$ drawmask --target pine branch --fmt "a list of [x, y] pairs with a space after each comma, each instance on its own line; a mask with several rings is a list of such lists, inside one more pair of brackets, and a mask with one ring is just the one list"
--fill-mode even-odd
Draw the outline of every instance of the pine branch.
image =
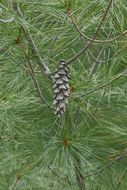
[[[91, 77], [96, 69], [97, 63], [107, 63], [111, 61], [115, 58], [123, 51], [127, 48], [126, 47], [122, 48], [112, 57], [108, 60], [104, 61], [99, 61], [100, 58], [103, 52], [106, 45], [107, 44], [105, 44], [101, 51], [99, 57], [98, 55], [97, 60], [90, 51], [88, 48], [88, 51], [89, 55], [94, 59], [95, 63], [93, 67], [89, 76], [90, 77]], [[82, 36], [86, 39], [90, 41], [92, 41], [92, 39], [83, 34], [79, 28], [76, 24], [73, 17], [71, 9], [69, 9], [71, 8], [67, 9], [68, 15], [71, 19], [72, 23], [78, 32], [79, 32], [80, 36]], [[125, 31], [118, 36], [113, 39], [101, 41], [102, 40], [94, 40], [94, 43], [106, 43], [113, 42], [117, 40], [121, 37], [127, 34], [127, 30]], [[110, 37], [112, 33], [112, 31], [110, 31], [108, 38], [110, 38]], [[84, 46], [84, 43], [83, 44]]]
[[62, 177], [58, 174], [52, 169], [51, 168], [48, 164], [48, 167], [51, 171], [58, 179], [63, 180], [67, 180], [67, 177]]
[[[125, 45], [123, 47], [119, 49], [117, 53], [116, 53], [110, 58], [108, 60], [102, 61], [99, 60], [99, 57], [96, 59], [90, 51], [89, 49], [87, 50], [88, 54], [92, 57], [95, 62], [95, 64], [98, 63], [107, 63], [112, 61], [119, 55], [127, 48], [127, 43], [125, 43]], [[85, 43], [83, 39], [81, 39], [81, 40], [83, 44], [84, 47]], [[100, 57], [102, 52], [103, 54], [103, 49], [105, 48], [103, 47], [100, 53], [100, 55]], [[105, 45], [106, 45], [105, 43], [104, 47]]]
[[[15, 65], [19, 65], [18, 59], [17, 61], [15, 58], [9, 50], [1, 49], [0, 51], [5, 54], [8, 55], [9, 58], [15, 63], [17, 64]], [[27, 70], [25, 71], [32, 72], [26, 67], [22, 67], [24, 66], [20, 65], [22, 69]], [[41, 71], [38, 71], [34, 70], [35, 75], [37, 73], [41, 73]]]
[[124, 75], [127, 71], [127, 69], [125, 69], [122, 73], [118, 74], [115, 78], [104, 84], [100, 86], [95, 89], [91, 90], [80, 95], [73, 99], [75, 99], [80, 98], [86, 95], [88, 95], [94, 93], [94, 92], [103, 88], [112, 83], [123, 76], [124, 76]]
[[127, 34], [127, 30], [126, 30], [119, 35], [112, 39], [106, 40], [94, 40], [94, 42], [93, 41], [93, 40], [94, 39], [90, 38], [81, 32], [81, 31], [77, 25], [76, 24], [74, 25], [77, 30], [81, 36], [88, 40], [94, 43], [105, 43], [111, 43], [117, 40], [123, 36]]
[[[105, 49], [106, 45], [106, 43], [101, 50], [97, 58], [97, 62], [96, 60], [90, 72], [89, 77], [92, 77], [94, 73], [96, 70], [99, 59], [100, 61], [101, 56], [103, 53]], [[108, 36], [109, 39], [111, 36], [112, 32], [111, 30]]]
[[72, 185], [68, 177], [67, 175], [67, 177], [63, 177], [58, 174], [52, 169], [51, 168], [48, 164], [48, 167], [55, 176], [60, 180], [66, 180], [70, 186], [71, 185]]
[[89, 42], [77, 55], [70, 59], [71, 60], [66, 61], [68, 65], [69, 64], [72, 63], [74, 61], [82, 55], [90, 46], [94, 41], [97, 35], [100, 30], [101, 26], [102, 25], [104, 21], [111, 6], [113, 0], [110, 0], [110, 1], [106, 9], [106, 11], [105, 11], [103, 16], [97, 29], [94, 34], [92, 38], [92, 41]]
[[21, 178], [21, 176], [18, 176], [16, 179], [16, 180], [11, 189], [11, 190], [15, 190], [17, 185], [19, 182]]
[[110, 62], [115, 59], [119, 54], [120, 56], [120, 52], [121, 54], [127, 47], [127, 45], [124, 46], [118, 50], [119, 51], [112, 56], [112, 57], [107, 60], [103, 61], [97, 60], [90, 51], [89, 49], [88, 52], [91, 57], [92, 57], [95, 62], [100, 63], [106, 63]]
[[85, 178], [90, 177], [94, 175], [100, 174], [102, 172], [106, 169], [114, 164], [125, 156], [127, 155], [127, 152], [125, 152], [113, 160], [107, 165], [105, 167], [101, 168], [100, 169], [85, 176], [83, 177]]
[[[48, 67], [43, 61], [40, 55], [39, 54], [39, 53], [36, 47], [33, 39], [27, 27], [24, 27], [22, 24], [22, 29], [25, 34], [27, 40], [29, 45], [29, 47], [34, 55], [37, 63], [39, 66], [43, 74], [45, 74], [50, 80], [54, 80], [53, 79], [50, 75], [51, 73]], [[17, 3], [18, 2], [12, 2], [13, 10], [23, 19], [24, 19], [21, 11]]]
[[23, 46], [20, 44], [19, 45], [19, 46], [23, 52], [28, 62], [31, 72], [32, 73], [30, 73], [35, 85], [38, 95], [44, 104], [45, 103], [48, 107], [49, 108], [53, 109], [52, 106], [50, 106], [43, 96], [40, 89], [39, 85], [35, 77], [34, 71], [32, 65], [32, 61], [29, 57]]

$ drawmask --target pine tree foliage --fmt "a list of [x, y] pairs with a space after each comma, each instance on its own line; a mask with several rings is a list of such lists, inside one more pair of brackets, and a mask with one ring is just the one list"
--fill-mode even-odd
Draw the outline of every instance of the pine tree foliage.
[[[0, 190], [46, 190], [50, 189], [55, 190], [110, 190], [127, 190], [127, 121], [127, 47], [127, 4], [126, 0], [90, 0], [45, 0], [41, 1], [37, 0], [14, 0], [1, 0], [0, 3]], [[69, 103], [66, 107], [66, 111], [60, 119], [54, 114], [53, 95], [52, 85], [56, 68], [62, 59], [68, 64], [70, 69], [69, 73], [71, 78], [70, 83], [70, 90]], [[110, 2], [111, 5], [105, 18], [96, 36], [92, 39]], [[77, 56], [82, 49], [89, 46], [80, 56]], [[86, 39], [86, 36], [91, 39], [91, 45], [90, 40]]]

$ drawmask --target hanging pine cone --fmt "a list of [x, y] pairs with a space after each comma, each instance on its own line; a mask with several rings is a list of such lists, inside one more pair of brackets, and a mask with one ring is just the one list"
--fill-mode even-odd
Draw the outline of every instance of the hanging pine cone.
[[61, 117], [64, 112], [65, 112], [66, 108], [66, 104], [68, 104], [68, 96], [70, 95], [70, 91], [69, 88], [70, 88], [69, 84], [69, 80], [70, 78], [68, 74], [69, 70], [68, 66], [67, 65], [64, 61], [61, 61], [58, 67], [55, 72], [53, 90], [54, 88], [54, 100], [53, 104], [55, 104], [56, 105], [55, 110], [55, 114], [59, 116], [57, 117]]

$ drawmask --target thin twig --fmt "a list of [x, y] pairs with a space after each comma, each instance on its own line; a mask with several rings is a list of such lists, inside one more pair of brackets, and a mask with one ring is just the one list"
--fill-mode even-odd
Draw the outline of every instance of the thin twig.
[[[8, 55], [15, 64], [16, 62], [16, 65], [19, 65], [19, 62], [17, 61], [9, 50], [1, 49], [0, 50], [0, 51]], [[20, 65], [22, 68], [23, 69], [29, 72], [32, 72], [26, 67], [22, 67], [24, 66]], [[34, 70], [34, 73], [41, 73], [41, 71], [38, 71]]]
[[[29, 47], [34, 55], [37, 63], [39, 66], [43, 74], [45, 74], [50, 80], [54, 80], [53, 79], [50, 75], [50, 71], [48, 67], [43, 61], [36, 47], [33, 39], [27, 27], [24, 27], [22, 24], [22, 29], [25, 34], [27, 40], [29, 45]], [[12, 3], [13, 7], [13, 10], [23, 19], [24, 19], [21, 11], [17, 3], [18, 2], [14, 2]]]
[[127, 168], [126, 167], [121, 177], [120, 178], [120, 179], [117, 185], [115, 190], [118, 190], [121, 184], [121, 183], [125, 176], [127, 172]]
[[[105, 61], [100, 61], [97, 57], [97, 60], [90, 51], [88, 48], [88, 51], [89, 55], [93, 58], [96, 63], [107, 63], [111, 61], [115, 58], [123, 51], [126, 49], [126, 45], [125, 47], [122, 47], [114, 56], [109, 59]], [[86, 35], [82, 34], [81, 30], [79, 28], [76, 24], [73, 17], [71, 9], [68, 9], [67, 11], [69, 16], [71, 19], [73, 24], [78, 32], [79, 32], [80, 36], [83, 36], [88, 40], [92, 41], [92, 39], [87, 37]], [[118, 39], [122, 36], [126, 34], [127, 32], [127, 31], [124, 31], [124, 32], [115, 38], [110, 41], [110, 40], [103, 41], [99, 41], [95, 40], [93, 41], [98, 43], [100, 42], [101, 44], [102, 42], [105, 43], [112, 42]], [[103, 52], [103, 51], [104, 47], [100, 53], [100, 55], [99, 58]], [[111, 31], [108, 37], [109, 38], [112, 32]], [[95, 64], [94, 67], [96, 67]], [[84, 43], [83, 44], [84, 46]]]
[[[68, 14], [71, 19], [74, 26], [79, 33], [80, 35], [81, 36], [90, 41], [93, 41], [93, 38], [89, 38], [87, 35], [83, 34], [77, 24], [76, 24], [72, 15], [72, 13], [71, 9], [66, 10], [68, 11]], [[112, 39], [106, 40], [94, 40], [94, 43], [108, 43], [113, 42], [117, 40], [121, 37], [127, 34], [127, 30], [125, 30], [125, 31], [116, 37]]]
[[[112, 39], [106, 40], [94, 40], [94, 42], [92, 43], [109, 43], [113, 42], [117, 40], [121, 37], [127, 34], [127, 30], [126, 30], [119, 35]], [[77, 30], [81, 36], [82, 36], [86, 39], [90, 41], [93, 41], [93, 40], [94, 39], [90, 38], [81, 32], [81, 31], [77, 25], [76, 24], [74, 25]]]
[[118, 52], [112, 56], [112, 57], [107, 60], [103, 61], [97, 60], [90, 51], [89, 49], [88, 52], [91, 57], [92, 57], [95, 62], [100, 63], [107, 63], [111, 61], [115, 58], [122, 52], [127, 48], [127, 45], [125, 46], [121, 48], [120, 47], [120, 51], [119, 49]]
[[[121, 48], [119, 49], [117, 53], [112, 56], [112, 57], [107, 60], [103, 61], [95, 58], [92, 53], [91, 53], [89, 49], [87, 50], [88, 54], [92, 57], [95, 62], [100, 63], [106, 63], [110, 62], [114, 59], [122, 52], [127, 48], [127, 43], [125, 43], [125, 45]], [[83, 39], [81, 37], [81, 40], [83, 44], [84, 47], [85, 43]]]
[[0, 19], [0, 22], [5, 23], [10, 23], [14, 21], [14, 17], [10, 18], [12, 19], [6, 20]]
[[48, 103], [42, 95], [39, 85], [35, 77], [33, 68], [32, 67], [32, 62], [30, 59], [29, 64], [29, 66], [31, 70], [31, 73], [30, 73], [32, 77], [36, 88], [38, 93], [38, 95], [43, 102], [44, 103], [48, 106], [48, 107], [53, 109], [53, 107], [48, 104]]
[[94, 175], [98, 174], [104, 171], [104, 170], [112, 165], [121, 159], [125, 156], [127, 155], [127, 152], [125, 152], [113, 160], [107, 165], [105, 167], [101, 168], [96, 171], [89, 174], [85, 176], [84, 177], [84, 178], [93, 176]]
[[11, 190], [15, 190], [17, 185], [19, 182], [21, 178], [21, 176], [17, 176], [19, 177], [16, 177], [16, 180], [14, 184], [11, 189]]
[[48, 107], [53, 109], [48, 103], [42, 95], [39, 85], [35, 77], [34, 71], [32, 65], [32, 59], [31, 61], [27, 53], [24, 48], [21, 44], [18, 44], [21, 49], [23, 52], [28, 62], [31, 72], [32, 73], [30, 73], [33, 80], [36, 88], [37, 90], [38, 95], [44, 104], [45, 103]]
[[[90, 41], [93, 41], [93, 39], [88, 37], [87, 35], [83, 34], [78, 26], [75, 22], [73, 18], [71, 9], [68, 9], [68, 12], [69, 16], [71, 19], [74, 26], [79, 33], [80, 35], [81, 36]], [[116, 37], [112, 39], [106, 40], [94, 40], [93, 44], [94, 43], [108, 43], [113, 42], [117, 40], [121, 37], [127, 34], [127, 30], [125, 30], [125, 31]]]
[[97, 35], [100, 30], [101, 26], [102, 25], [104, 21], [111, 6], [113, 0], [110, 0], [110, 1], [106, 9], [106, 11], [105, 11], [103, 16], [97, 29], [94, 34], [92, 38], [92, 41], [89, 42], [77, 55], [70, 59], [71, 60], [66, 61], [68, 65], [69, 64], [72, 63], [74, 61], [84, 53], [90, 46], [94, 41]]
[[51, 168], [48, 164], [48, 167], [57, 178], [63, 180], [67, 180], [67, 177], [62, 177], [56, 173], [52, 168], [51, 170]]
[[97, 88], [84, 93], [76, 97], [75, 99], [83, 97], [83, 96], [91, 94], [98, 90], [99, 90], [112, 83], [116, 80], [125, 75], [122, 74], [125, 74], [127, 71], [127, 69], [125, 69], [125, 71], [119, 74], [113, 79], [106, 83], [98, 87]]
[[58, 174], [48, 165], [47, 164], [48, 167], [51, 171], [58, 179], [63, 180], [67, 180], [68, 184], [71, 185], [72, 185], [68, 177], [67, 175], [67, 177], [63, 177]]
[[[90, 72], [89, 77], [92, 77], [94, 73], [96, 70], [98, 62], [99, 59], [100, 61], [101, 56], [103, 53], [105, 49], [106, 45], [105, 43], [99, 54], [97, 58], [97, 60], [94, 64]], [[111, 36], [112, 32], [111, 30], [108, 36], [109, 39]]]

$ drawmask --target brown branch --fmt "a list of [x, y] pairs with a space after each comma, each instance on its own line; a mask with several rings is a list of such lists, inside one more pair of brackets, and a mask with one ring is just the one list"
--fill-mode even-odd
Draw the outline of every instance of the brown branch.
[[32, 73], [30, 73], [33, 80], [36, 88], [37, 90], [38, 95], [44, 104], [45, 103], [48, 107], [53, 109], [52, 106], [51, 107], [42, 95], [39, 85], [35, 77], [34, 71], [32, 65], [32, 61], [29, 57], [23, 46], [20, 44], [18, 44], [21, 49], [23, 52], [28, 62], [31, 72]]
[[[19, 65], [19, 63], [14, 57], [9, 50], [1, 49], [0, 51], [8, 55], [15, 64], [16, 62], [16, 65]], [[32, 72], [26, 67], [22, 67], [24, 66], [20, 65], [22, 69], [27, 70], [25, 71]], [[35, 75], [37, 73], [41, 73], [41, 71], [38, 71], [34, 70]]]
[[110, 62], [115, 58], [122, 52], [127, 48], [127, 45], [119, 49], [117, 53], [107, 60], [103, 61], [97, 60], [89, 50], [88, 51], [89, 55], [92, 57], [95, 62], [100, 63], [106, 63]]
[[110, 1], [103, 16], [101, 21], [93, 37], [91, 42], [93, 42], [96, 37], [96, 36], [98, 33], [101, 27], [101, 26], [103, 23], [105, 19], [110, 8], [113, 0], [110, 0]]
[[104, 21], [111, 6], [113, 0], [110, 0], [110, 1], [106, 9], [106, 11], [105, 11], [103, 16], [97, 29], [94, 34], [92, 38], [92, 41], [89, 42], [77, 55], [70, 59], [71, 60], [66, 61], [68, 65], [69, 64], [72, 63], [74, 61], [84, 53], [90, 46], [94, 41], [97, 35], [100, 30], [101, 26], [102, 25]]
[[[70, 181], [69, 180], [68, 175], [67, 177], [63, 177], [58, 174], [47, 164], [47, 168], [48, 166], [49, 170], [51, 170], [51, 171], [58, 179], [63, 180], [68, 180], [66, 181], [70, 184], [68, 185], [72, 185]], [[45, 162], [48, 162], [45, 160], [44, 158]]]
[[[66, 10], [68, 11], [68, 14], [71, 19], [74, 26], [80, 35], [81, 36], [90, 41], [93, 41], [93, 39], [88, 37], [87, 35], [83, 34], [78, 26], [75, 22], [73, 17], [71, 9]], [[117, 40], [121, 37], [127, 34], [127, 30], [125, 30], [125, 31], [116, 37], [112, 39], [106, 40], [94, 40], [94, 43], [108, 43], [113, 42]]]
[[45, 103], [48, 107], [53, 109], [48, 103], [42, 95], [39, 85], [35, 77], [33, 68], [32, 67], [32, 62], [30, 59], [29, 64], [29, 66], [31, 70], [31, 73], [30, 73], [34, 82], [36, 88], [38, 93], [38, 95], [44, 104]]
[[[94, 64], [89, 75], [89, 77], [92, 77], [94, 73], [96, 70], [98, 62], [99, 59], [100, 61], [101, 56], [103, 53], [105, 49], [106, 45], [106, 43], [101, 50], [97, 58], [97, 60]], [[112, 33], [112, 32], [111, 30], [108, 36], [109, 39], [110, 37]]]
[[[106, 63], [110, 62], [123, 52], [127, 47], [127, 43], [125, 41], [125, 45], [124, 43], [123, 47], [120, 48], [117, 53], [115, 53], [112, 57], [107, 60], [104, 60], [104, 61], [97, 59], [99, 58], [96, 59], [92, 53], [91, 53], [89, 49], [87, 51], [88, 53], [92, 58], [95, 62], [100, 63]], [[83, 45], [85, 45], [84, 40], [83, 42], [83, 38], [82, 40], [81, 38]], [[101, 52], [100, 53], [101, 55]], [[102, 51], [102, 53], [103, 53], [103, 52]]]
[[111, 166], [115, 163], [121, 159], [125, 156], [127, 155], [127, 152], [125, 152], [113, 160], [107, 165], [105, 167], [101, 168], [96, 171], [89, 174], [85, 176], [84, 177], [84, 178], [93, 176], [94, 175], [98, 174], [102, 172], [107, 168]]
[[67, 177], [62, 177], [56, 173], [53, 169], [52, 170], [48, 164], [48, 167], [57, 178], [63, 180], [67, 180]]
[[[15, 62], [18, 66], [19, 64], [19, 63], [14, 57], [9, 50], [3, 50], [2, 48], [2, 51], [10, 57], [13, 62]], [[27, 71], [31, 72], [27, 67], [23, 67], [21, 64], [22, 69], [23, 69]], [[41, 71], [38, 71], [34, 70], [35, 75], [37, 73], [41, 73]], [[0, 49], [0, 51], [1, 51], [1, 50]]]
[[72, 185], [67, 175], [67, 177], [62, 177], [58, 174], [52, 169], [51, 168], [49, 165], [47, 165], [48, 167], [51, 171], [58, 179], [63, 180], [68, 180], [66, 181], [70, 184], [68, 185]]
[[126, 167], [117, 185], [115, 190], [118, 190], [121, 184], [121, 183], [125, 176], [127, 172], [127, 168]]
[[127, 71], [127, 69], [125, 69], [125, 71], [119, 74], [113, 79], [106, 83], [100, 86], [95, 89], [91, 90], [80, 95], [73, 99], [75, 99], [80, 98], [86, 95], [88, 95], [94, 93], [94, 92], [103, 88], [112, 83], [116, 80], [122, 77], [123, 75], [124, 77], [124, 75]]
[[11, 190], [15, 190], [17, 185], [19, 182], [21, 178], [21, 176], [17, 176], [19, 177], [16, 177], [16, 180], [11, 189]]
[[[127, 30], [125, 30], [125, 31], [116, 37], [112, 39], [106, 40], [94, 40], [93, 44], [94, 43], [109, 43], [113, 42], [117, 40], [123, 36], [127, 34]], [[77, 25], [76, 24], [74, 25], [77, 30], [81, 36], [90, 41], [93, 41], [93, 39], [88, 37], [84, 34], [83, 34]]]

